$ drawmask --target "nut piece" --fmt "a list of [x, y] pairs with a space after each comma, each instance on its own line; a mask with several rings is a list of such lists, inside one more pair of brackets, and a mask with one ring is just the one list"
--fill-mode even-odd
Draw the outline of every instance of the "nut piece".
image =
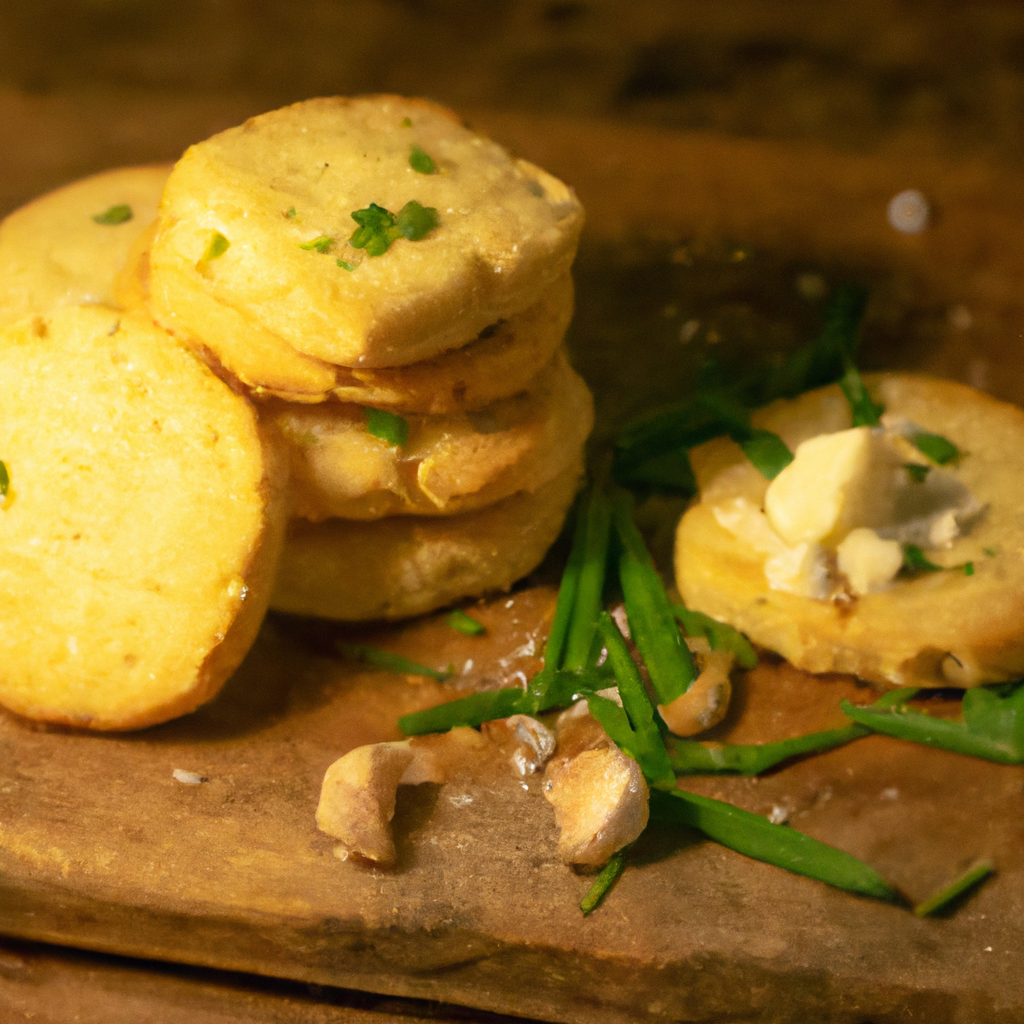
[[705, 638], [687, 638], [687, 644], [696, 657], [701, 672], [687, 691], [667, 705], [659, 705], [658, 710], [669, 729], [675, 735], [683, 737], [691, 736], [706, 730], [717, 724], [725, 717], [731, 696], [731, 684], [729, 676], [734, 656], [728, 651], [713, 651]]
[[555, 808], [556, 822], [560, 830], [558, 849], [561, 858], [565, 863], [596, 866], [603, 864], [617, 851], [636, 839], [647, 825], [649, 790], [637, 763], [612, 745], [604, 748], [584, 751], [563, 767], [547, 784], [545, 795]]
[[325, 773], [316, 815], [317, 825], [324, 832], [341, 841], [348, 850], [383, 866], [390, 866], [395, 862], [396, 852], [390, 826], [394, 814], [397, 788], [403, 775], [412, 764], [415, 756], [408, 740], [373, 744], [354, 749], [333, 763]]
[[556, 742], [554, 734], [538, 720], [530, 716], [519, 714], [502, 719], [484, 723], [481, 729], [487, 738], [497, 745], [509, 759], [519, 775], [524, 777], [540, 770], [548, 762], [555, 750]]

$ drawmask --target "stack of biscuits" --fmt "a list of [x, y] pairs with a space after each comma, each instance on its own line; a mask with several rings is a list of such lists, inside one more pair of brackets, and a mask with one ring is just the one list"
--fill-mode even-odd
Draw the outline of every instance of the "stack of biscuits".
[[[577, 489], [593, 413], [589, 392], [567, 362], [562, 344], [574, 303], [570, 269], [582, 223], [582, 208], [565, 185], [462, 125], [450, 111], [429, 102], [379, 96], [312, 100], [258, 117], [190, 148], [174, 167], [124, 168], [74, 184], [10, 215], [0, 234], [0, 367], [20, 393], [51, 393], [0, 410], [0, 478], [8, 565], [0, 571], [0, 603], [10, 606], [0, 633], [0, 702], [26, 715], [98, 728], [129, 728], [167, 719], [212, 697], [249, 647], [265, 608], [348, 621], [401, 618], [512, 585], [536, 565], [554, 540]], [[42, 580], [34, 628], [26, 630], [17, 597]], [[54, 588], [68, 565], [74, 568], [70, 603]], [[167, 647], [190, 652], [170, 669], [158, 633]], [[65, 361], [61, 388], [49, 385], [56, 360]], [[93, 592], [116, 564], [111, 592]], [[204, 579], [175, 567], [205, 563]], [[82, 422], [81, 407], [104, 423]]]

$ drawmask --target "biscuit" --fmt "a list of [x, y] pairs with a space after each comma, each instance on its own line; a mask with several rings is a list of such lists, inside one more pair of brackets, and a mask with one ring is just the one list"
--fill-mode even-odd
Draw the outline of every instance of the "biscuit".
[[[803, 597], [770, 588], [764, 572], [765, 556], [718, 524], [712, 504], [737, 484], [750, 500], [757, 500], [753, 477], [744, 471], [740, 448], [723, 438], [694, 450], [691, 457], [704, 500], [688, 509], [677, 529], [675, 560], [677, 586], [687, 605], [729, 623], [807, 672], [846, 672], [885, 686], [966, 686], [1017, 679], [1024, 673], [1024, 488], [1024, 411], [963, 385], [909, 374], [867, 376], [868, 385], [889, 411], [950, 440], [964, 453], [952, 472], [987, 509], [986, 514], [946, 550], [928, 552], [929, 559], [950, 569], [897, 579], [887, 589], [842, 602]], [[835, 385], [768, 406], [751, 417], [755, 426], [778, 432], [791, 448], [809, 437], [850, 427], [849, 407]], [[961, 566], [971, 562], [970, 576]]]
[[[195, 339], [215, 353], [226, 368], [248, 384], [297, 395], [330, 388], [317, 383], [324, 364], [366, 368], [408, 365], [471, 342], [485, 327], [526, 309], [571, 266], [583, 218], [581, 204], [564, 184], [461, 125], [450, 111], [434, 104], [392, 96], [314, 99], [257, 117], [190, 148], [174, 168], [165, 190], [150, 256], [151, 303], [155, 317], [178, 337]], [[397, 215], [410, 201], [437, 211], [437, 225], [416, 241], [400, 236], [379, 256], [351, 245], [355, 212], [377, 206]], [[415, 147], [432, 158], [436, 173], [423, 173], [413, 168]], [[295, 353], [290, 362], [281, 349]]]
[[284, 435], [291, 453], [293, 513], [314, 522], [333, 517], [368, 520], [397, 514], [448, 515], [484, 507], [521, 490], [535, 491], [578, 460], [593, 423], [593, 403], [588, 389], [561, 351], [536, 379], [529, 392], [495, 402], [479, 411], [447, 416], [409, 416], [407, 441], [399, 447], [369, 432], [366, 411], [359, 406], [331, 402], [312, 406], [280, 402], [268, 404], [262, 414]]
[[535, 568], [557, 537], [580, 481], [581, 464], [576, 464], [533, 493], [521, 492], [486, 508], [452, 517], [396, 517], [365, 523], [333, 519], [315, 525], [294, 519], [289, 527], [271, 602], [273, 610], [345, 621], [401, 618], [421, 614], [464, 598], [506, 589]]
[[100, 730], [134, 729], [184, 714], [214, 696], [248, 650], [263, 618], [286, 517], [286, 462], [244, 398], [235, 394], [192, 354], [141, 315], [84, 305], [8, 325], [0, 334], [0, 374], [6, 395], [0, 406], [0, 453], [9, 483], [0, 510], [0, 704], [30, 718]]
[[[114, 281], [137, 238], [153, 220], [170, 164], [122, 168], [94, 175], [44, 195], [9, 215], [0, 225], [0, 325], [10, 324], [32, 313], [43, 313], [58, 306], [90, 303], [114, 305]], [[96, 219], [113, 210], [112, 223], [97, 223]], [[127, 207], [132, 216], [119, 221], [125, 212], [117, 207]]]

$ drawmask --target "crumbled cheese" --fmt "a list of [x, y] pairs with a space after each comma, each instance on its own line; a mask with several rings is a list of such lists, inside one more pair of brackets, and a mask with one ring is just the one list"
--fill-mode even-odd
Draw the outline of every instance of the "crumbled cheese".
[[900, 542], [882, 539], [875, 531], [865, 527], [853, 529], [837, 547], [837, 568], [847, 579], [851, 591], [858, 596], [884, 589], [895, 577], [903, 564], [903, 552]]

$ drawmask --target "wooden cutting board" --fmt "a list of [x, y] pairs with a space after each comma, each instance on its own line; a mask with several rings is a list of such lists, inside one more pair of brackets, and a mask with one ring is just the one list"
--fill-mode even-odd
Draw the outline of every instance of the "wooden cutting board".
[[[1016, 961], [1024, 929], [1024, 772], [873, 737], [756, 780], [689, 779], [688, 786], [765, 814], [784, 813], [793, 826], [865, 859], [917, 901], [979, 855], [994, 859], [998, 875], [949, 919], [925, 920], [743, 858], [689, 833], [651, 832], [606, 904], [585, 920], [575, 905], [591, 883], [557, 862], [552, 812], [536, 780], [505, 771], [402, 791], [396, 816], [399, 865], [387, 873], [339, 860], [312, 821], [320, 780], [329, 762], [355, 745], [396, 736], [396, 715], [444, 698], [445, 688], [348, 664], [330, 653], [338, 630], [272, 618], [243, 667], [218, 699], [192, 717], [133, 736], [95, 736], [36, 729], [10, 717], [0, 717], [0, 931], [21, 938], [448, 1002], [556, 1022], [656, 1021], [1005, 1022], [1024, 1020], [1024, 974]], [[939, 157], [920, 147], [869, 156], [614, 125], [478, 114], [473, 122], [576, 186], [590, 217], [578, 267], [579, 314], [572, 338], [577, 363], [592, 379], [606, 423], [687, 384], [697, 357], [681, 340], [685, 324], [716, 303], [690, 285], [717, 260], [719, 289], [749, 307], [759, 265], [778, 283], [810, 271], [834, 281], [852, 274], [877, 285], [870, 356], [967, 379], [1004, 397], [1024, 399], [1021, 296], [1024, 183], [1014, 171]], [[358, 638], [437, 666], [455, 664], [465, 685], [486, 685], [535, 668], [554, 599], [550, 573], [523, 590], [480, 606], [489, 636], [464, 638], [433, 616], [398, 628], [359, 632]], [[739, 684], [735, 707], [717, 739], [773, 739], [837, 723], [839, 697], [868, 700], [872, 694], [849, 679], [813, 679], [768, 659]], [[55, 185], [54, 167], [95, 170], [96, 153], [71, 151], [89, 132], [75, 128], [62, 152], [60, 127], [92, 118], [101, 132], [102, 105], [51, 109], [21, 126], [26, 139], [51, 138], [46, 174]], [[152, 109], [138, 137], [101, 152], [123, 161], [169, 156], [166, 139], [205, 134], [216, 113]], [[884, 220], [887, 199], [907, 186], [923, 189], [935, 205], [934, 227], [917, 237], [898, 234]], [[198, 786], [175, 781], [175, 768], [201, 775]]]

